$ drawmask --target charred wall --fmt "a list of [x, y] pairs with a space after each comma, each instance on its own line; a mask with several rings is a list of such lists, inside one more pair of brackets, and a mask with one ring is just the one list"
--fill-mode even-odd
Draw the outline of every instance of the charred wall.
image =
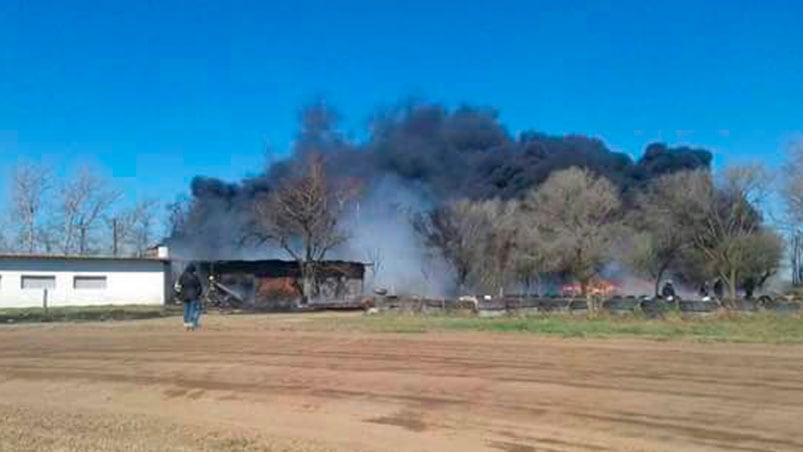
[[[261, 260], [257, 261], [229, 260], [201, 262], [197, 265], [204, 276], [214, 276], [216, 281], [239, 294], [251, 307], [267, 309], [288, 309], [302, 298], [301, 281], [301, 272], [297, 262], [281, 260]], [[328, 261], [323, 263], [317, 274], [319, 293], [310, 303], [336, 303], [358, 298], [362, 295], [366, 269], [365, 264], [345, 261]]]

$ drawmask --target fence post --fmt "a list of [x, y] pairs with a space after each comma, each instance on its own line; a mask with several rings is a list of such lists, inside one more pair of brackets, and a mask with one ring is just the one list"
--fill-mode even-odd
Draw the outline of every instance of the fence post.
[[43, 307], [46, 318], [47, 317], [49, 312], [48, 309], [48, 289], [44, 287], [43, 292]]

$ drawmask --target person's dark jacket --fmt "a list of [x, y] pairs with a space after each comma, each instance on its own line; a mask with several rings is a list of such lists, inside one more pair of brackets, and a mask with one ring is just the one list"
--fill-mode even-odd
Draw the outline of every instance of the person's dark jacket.
[[199, 277], [194, 273], [188, 272], [184, 272], [179, 279], [179, 285], [180, 287], [178, 297], [182, 302], [187, 302], [199, 299], [202, 293], [202, 287]]
[[724, 285], [722, 281], [718, 279], [714, 285], [713, 288], [714, 295], [719, 299], [722, 299], [724, 294]]

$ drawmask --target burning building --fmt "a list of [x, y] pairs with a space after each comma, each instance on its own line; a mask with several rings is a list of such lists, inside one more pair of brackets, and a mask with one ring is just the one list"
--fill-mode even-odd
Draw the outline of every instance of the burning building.
[[[303, 298], [300, 266], [296, 261], [274, 260], [223, 260], [198, 263], [200, 273], [208, 278], [210, 291], [219, 293], [222, 298], [230, 300], [232, 304], [251, 308], [269, 310], [291, 310], [301, 304]], [[316, 279], [317, 296], [305, 301], [312, 306], [333, 307], [359, 305], [363, 293], [366, 264], [346, 261], [326, 261], [318, 268]]]

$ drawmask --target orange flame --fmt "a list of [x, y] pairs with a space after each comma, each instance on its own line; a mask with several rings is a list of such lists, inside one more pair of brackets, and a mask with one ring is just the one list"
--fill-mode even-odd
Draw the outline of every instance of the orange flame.
[[[590, 283], [587, 289], [587, 294], [591, 296], [609, 296], [618, 292], [619, 287], [610, 281], [600, 279]], [[565, 284], [561, 290], [563, 296], [572, 296], [574, 297], [582, 295], [582, 287], [580, 283], [572, 283], [570, 284]]]

